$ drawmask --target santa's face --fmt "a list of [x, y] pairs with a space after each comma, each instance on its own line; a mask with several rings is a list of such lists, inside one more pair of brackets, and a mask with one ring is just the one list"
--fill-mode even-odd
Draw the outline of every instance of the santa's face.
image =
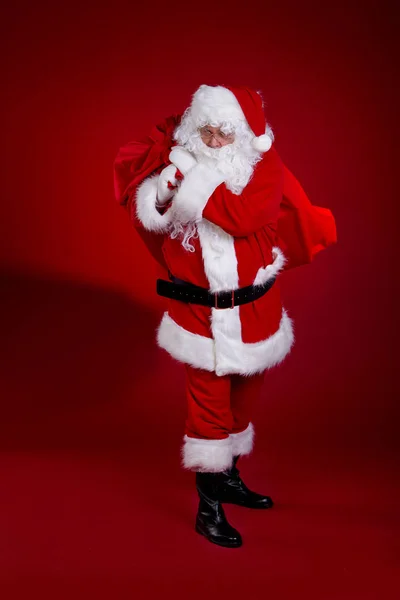
[[218, 168], [225, 176], [225, 183], [229, 190], [236, 194], [240, 193], [250, 180], [256, 163], [260, 160], [261, 156], [251, 145], [254, 135], [245, 121], [229, 122], [212, 122], [200, 122], [193, 117], [189, 109], [184, 115], [180, 124], [174, 133], [174, 139], [187, 150], [193, 154], [197, 161], [205, 163], [212, 168]]
[[201, 139], [204, 144], [211, 148], [219, 148], [233, 143], [235, 139], [235, 134], [222, 131], [220, 127], [214, 127], [208, 124], [198, 129]]

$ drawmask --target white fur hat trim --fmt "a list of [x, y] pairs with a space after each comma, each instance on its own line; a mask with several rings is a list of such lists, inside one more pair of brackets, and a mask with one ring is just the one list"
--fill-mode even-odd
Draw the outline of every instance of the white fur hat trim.
[[221, 86], [213, 86], [201, 85], [193, 96], [190, 111], [196, 123], [200, 123], [212, 125], [214, 123], [219, 125], [225, 122], [230, 122], [234, 123], [239, 121], [247, 123], [245, 116], [234, 94], [228, 89]]
[[267, 133], [260, 136], [256, 137], [252, 140], [252, 145], [254, 149], [260, 152], [266, 152], [271, 148], [272, 144], [272, 140], [270, 136]]

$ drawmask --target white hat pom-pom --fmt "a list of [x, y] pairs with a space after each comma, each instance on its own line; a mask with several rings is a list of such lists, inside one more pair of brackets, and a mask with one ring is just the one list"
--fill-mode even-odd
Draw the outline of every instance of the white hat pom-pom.
[[260, 152], [266, 152], [271, 149], [272, 144], [272, 140], [269, 134], [264, 134], [262, 135], [254, 138], [252, 142], [252, 145], [254, 149]]

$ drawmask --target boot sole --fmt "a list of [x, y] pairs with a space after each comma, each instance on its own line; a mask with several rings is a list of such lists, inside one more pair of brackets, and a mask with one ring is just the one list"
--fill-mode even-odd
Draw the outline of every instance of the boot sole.
[[202, 531], [200, 527], [196, 524], [195, 529], [195, 531], [204, 537], [210, 542], [223, 547], [232, 548], [237, 548], [242, 546], [242, 542], [232, 543], [225, 543], [214, 540], [208, 536], [207, 535], [207, 534]]
[[263, 505], [254, 506], [250, 506], [236, 502], [228, 501], [221, 500], [221, 504], [229, 504], [243, 507], [251, 509], [262, 510], [270, 509], [274, 507], [274, 504], [270, 505], [266, 505], [262, 506]]

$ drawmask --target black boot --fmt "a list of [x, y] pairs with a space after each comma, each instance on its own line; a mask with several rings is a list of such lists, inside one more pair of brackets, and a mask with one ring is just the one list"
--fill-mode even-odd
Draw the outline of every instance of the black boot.
[[240, 456], [235, 456], [234, 459], [233, 466], [229, 469], [223, 472], [223, 475], [219, 498], [222, 503], [230, 503], [250, 508], [263, 509], [271, 508], [274, 505], [272, 499], [268, 496], [261, 495], [248, 489], [240, 477], [236, 464]]
[[226, 547], [238, 547], [242, 545], [242, 539], [240, 533], [229, 524], [219, 500], [219, 492], [221, 485], [221, 479], [225, 475], [222, 473], [206, 473], [196, 472], [196, 485], [200, 500], [198, 510], [195, 529], [199, 533], [204, 536], [210, 541], [216, 544]]

